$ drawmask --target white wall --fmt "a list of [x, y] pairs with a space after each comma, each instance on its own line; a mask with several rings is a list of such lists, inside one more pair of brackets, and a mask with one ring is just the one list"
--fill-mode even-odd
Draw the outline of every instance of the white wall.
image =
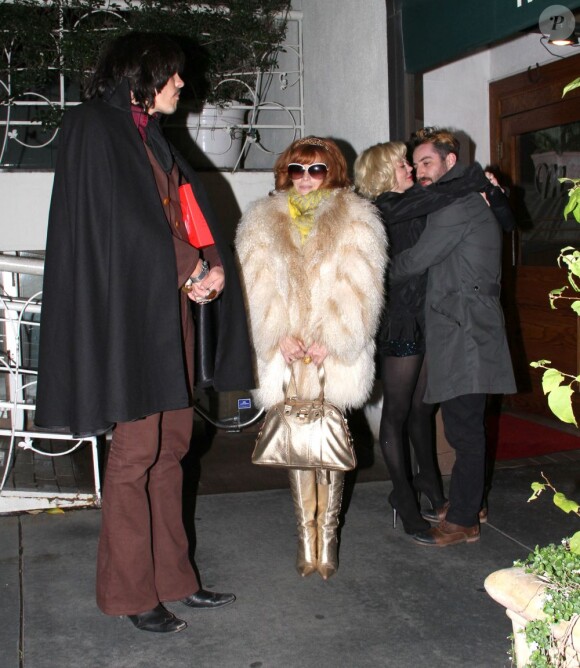
[[[430, 71], [424, 74], [424, 100], [425, 124], [442, 126], [466, 133], [475, 145], [475, 154], [470, 156], [464, 154], [463, 145], [461, 159], [475, 159], [483, 165], [489, 164], [490, 158], [489, 85], [491, 81], [497, 80], [555, 60], [557, 56], [552, 55], [541, 45], [539, 34], [529, 34], [512, 40], [470, 56], [465, 57], [445, 66]], [[551, 47], [552, 51], [564, 57], [573, 55], [577, 52], [571, 47]]]
[[[424, 121], [426, 126], [439, 126], [449, 128], [460, 135], [461, 143], [461, 159], [467, 163], [474, 159], [486, 164], [489, 160], [489, 122], [488, 86], [490, 67], [490, 51], [485, 51], [424, 74]], [[467, 135], [475, 147], [475, 152], [470, 154], [470, 145], [460, 134]]]
[[333, 137], [351, 146], [353, 153], [349, 158], [371, 145], [389, 139], [386, 19], [386, 4], [384, 0], [302, 0], [304, 56], [305, 122], [306, 133]]
[[[2, 205], [0, 212], [0, 252], [20, 250], [39, 251], [45, 248], [47, 222], [53, 178], [53, 172], [0, 172], [0, 201]], [[212, 203], [229, 239], [233, 239], [239, 216], [252, 201], [267, 194], [273, 187], [274, 180], [272, 172], [240, 172], [233, 174], [226, 172], [206, 172], [199, 174], [210, 195]]]
[[0, 210], [0, 251], [27, 250], [34, 251], [45, 249], [46, 226], [53, 179], [53, 172], [4, 172], [0, 169], [0, 200], [2, 204]]

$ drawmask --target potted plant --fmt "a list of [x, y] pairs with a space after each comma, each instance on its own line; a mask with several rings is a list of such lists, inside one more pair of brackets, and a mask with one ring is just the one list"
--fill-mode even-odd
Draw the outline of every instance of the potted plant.
[[[563, 540], [559, 543], [536, 548], [526, 559], [514, 562], [513, 567], [499, 570], [489, 575], [485, 581], [485, 589], [491, 597], [506, 608], [506, 613], [512, 622], [513, 657], [517, 668], [544, 668], [548, 666], [576, 668], [580, 665], [580, 566], [580, 532], [576, 532], [572, 537]], [[552, 490], [554, 504], [565, 512], [580, 515], [579, 505], [554, 488], [550, 481], [542, 474], [544, 481], [532, 483], [533, 493], [529, 500], [533, 501], [546, 490]]]
[[[580, 545], [580, 531], [556, 545], [537, 547], [525, 560], [516, 562], [513, 567], [494, 572], [485, 580], [485, 587], [490, 596], [504, 606], [513, 626], [513, 643], [514, 657], [517, 667], [542, 668], [549, 666], [573, 668], [580, 666]], [[549, 359], [531, 363], [532, 367], [543, 369], [542, 384], [550, 409], [562, 421], [578, 426], [572, 403], [572, 396], [578, 389], [579, 377], [553, 368]], [[566, 291], [580, 292], [580, 250], [568, 247], [561, 250], [558, 264], [568, 270], [568, 285], [550, 292], [551, 307], [555, 309], [561, 300], [569, 300], [574, 311], [580, 316], [580, 299]], [[564, 512], [580, 515], [580, 505], [557, 490], [542, 473], [543, 481], [532, 483], [531, 502], [548, 489], [552, 491], [554, 504]], [[580, 178], [561, 178], [560, 182], [567, 182], [570, 186], [568, 202], [564, 210], [564, 217], [571, 215], [580, 224]], [[580, 86], [580, 77], [565, 88], [563, 94]]]
[[[259, 73], [269, 70], [275, 62], [285, 35], [290, 0], [208, 0], [200, 4], [186, 0], [129, 0], [122, 2], [107, 0], [13, 0], [0, 3], [0, 106], [4, 110], [4, 120], [17, 113], [29, 114], [31, 99], [41, 111], [33, 117], [44, 127], [55, 128], [66, 105], [81, 99], [83, 87], [96, 61], [99, 50], [105, 38], [119, 35], [132, 30], [167, 33], [179, 40], [190, 57], [184, 77], [188, 86], [185, 104], [198, 113], [207, 102], [219, 108], [253, 102]], [[17, 138], [17, 132], [7, 138]]]

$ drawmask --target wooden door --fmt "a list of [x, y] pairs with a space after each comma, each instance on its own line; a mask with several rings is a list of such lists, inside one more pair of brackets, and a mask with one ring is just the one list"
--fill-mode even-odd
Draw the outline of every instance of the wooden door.
[[507, 179], [511, 190], [511, 199], [518, 222], [518, 230], [506, 240], [504, 251], [504, 275], [503, 300], [509, 337], [519, 393], [505, 399], [508, 406], [533, 413], [551, 415], [541, 388], [541, 372], [530, 368], [529, 362], [549, 358], [558, 369], [576, 375], [580, 372], [579, 357], [578, 319], [566, 304], [555, 310], [550, 309], [548, 292], [567, 283], [565, 270], [557, 268], [557, 259], [560, 249], [566, 246], [580, 247], [580, 226], [574, 221], [564, 221], [562, 214], [567, 195], [558, 180], [560, 176], [580, 177], [580, 91], [575, 91], [562, 98], [562, 88], [580, 75], [580, 54], [545, 66], [531, 68], [526, 72], [490, 84], [491, 159]]

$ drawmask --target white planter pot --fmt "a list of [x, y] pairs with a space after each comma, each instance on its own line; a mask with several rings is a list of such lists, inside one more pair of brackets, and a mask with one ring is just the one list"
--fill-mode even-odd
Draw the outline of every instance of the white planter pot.
[[247, 110], [243, 109], [233, 109], [227, 106], [221, 107], [206, 104], [201, 113], [189, 112], [186, 117], [186, 126], [189, 134], [199, 147], [217, 168], [233, 169], [237, 165], [243, 145], [243, 137], [244, 133], [242, 128]]
[[[532, 650], [527, 643], [524, 630], [528, 622], [533, 620], [544, 619], [543, 607], [546, 593], [546, 584], [534, 575], [525, 572], [523, 568], [513, 567], [496, 571], [487, 577], [484, 584], [487, 593], [496, 601], [506, 608], [506, 614], [512, 621], [514, 641], [515, 660], [517, 668], [523, 668], [529, 661]], [[580, 664], [580, 658], [578, 650], [580, 646], [580, 624], [572, 622], [563, 622], [553, 627], [553, 633], [556, 639], [562, 643], [566, 658], [566, 668], [578, 668]]]

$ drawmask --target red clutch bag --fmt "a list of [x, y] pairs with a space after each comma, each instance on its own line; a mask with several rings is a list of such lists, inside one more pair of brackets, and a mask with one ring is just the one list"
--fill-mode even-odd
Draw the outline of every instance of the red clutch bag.
[[186, 229], [188, 235], [189, 243], [193, 246], [199, 249], [214, 244], [214, 240], [206, 220], [195, 198], [192, 188], [190, 184], [185, 184], [179, 187], [179, 195], [183, 219]]

